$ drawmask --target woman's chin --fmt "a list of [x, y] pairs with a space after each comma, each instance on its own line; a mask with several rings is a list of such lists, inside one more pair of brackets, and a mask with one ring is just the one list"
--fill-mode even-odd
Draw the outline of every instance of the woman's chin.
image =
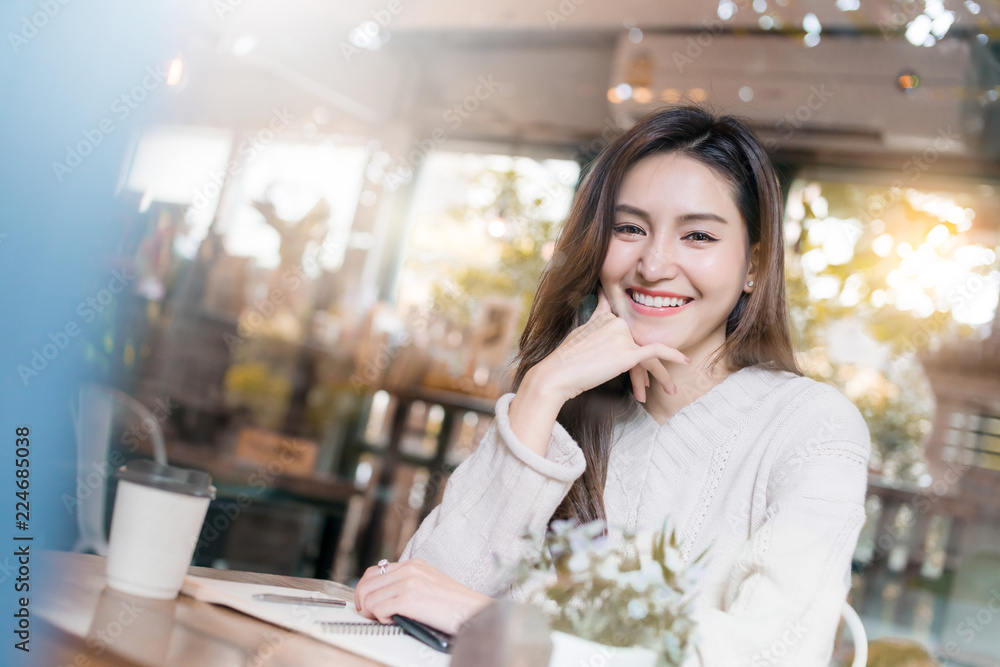
[[633, 339], [637, 345], [643, 346], [657, 343], [661, 343], [673, 349], [678, 349], [685, 344], [683, 337], [662, 332], [656, 333], [648, 332], [633, 333]]

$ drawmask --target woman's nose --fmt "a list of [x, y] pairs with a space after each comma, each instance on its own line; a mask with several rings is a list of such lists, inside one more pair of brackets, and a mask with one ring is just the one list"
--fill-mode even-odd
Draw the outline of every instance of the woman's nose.
[[666, 280], [676, 277], [678, 270], [676, 259], [676, 249], [670, 239], [665, 239], [649, 243], [642, 254], [640, 260], [639, 271], [647, 281]]

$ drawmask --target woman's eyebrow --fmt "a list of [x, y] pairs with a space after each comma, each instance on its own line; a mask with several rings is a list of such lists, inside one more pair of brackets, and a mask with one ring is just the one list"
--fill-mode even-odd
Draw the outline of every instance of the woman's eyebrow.
[[[704, 220], [728, 223], [727, 220], [713, 213], [707, 212], [690, 212], [677, 217], [677, 222], [686, 222]], [[645, 210], [626, 204], [617, 204], [614, 209], [616, 213], [625, 213], [634, 215], [642, 219], [647, 223], [651, 223], [651, 216]]]
[[651, 223], [651, 216], [644, 210], [625, 204], [617, 204], [614, 209], [615, 213], [625, 213], [637, 216], [642, 219], [647, 223]]
[[680, 222], [684, 222], [700, 220], [704, 220], [715, 221], [723, 223], [728, 223], [727, 220], [713, 213], [707, 212], [693, 212], [678, 216], [677, 220]]

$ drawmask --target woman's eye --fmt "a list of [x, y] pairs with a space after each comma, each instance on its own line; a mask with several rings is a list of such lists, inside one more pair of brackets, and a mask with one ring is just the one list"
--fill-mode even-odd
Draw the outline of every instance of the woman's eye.
[[697, 242], [707, 242], [716, 240], [715, 238], [703, 232], [693, 232], [689, 234], [685, 237]]
[[622, 224], [614, 227], [614, 231], [619, 231], [625, 233], [637, 233], [642, 231], [641, 228], [636, 225], [632, 224]]

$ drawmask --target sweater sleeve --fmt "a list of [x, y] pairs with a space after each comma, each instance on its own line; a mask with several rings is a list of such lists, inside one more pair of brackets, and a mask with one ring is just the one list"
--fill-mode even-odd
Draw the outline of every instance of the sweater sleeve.
[[447, 482], [442, 501], [424, 520], [405, 548], [400, 560], [420, 558], [462, 584], [494, 598], [507, 591], [513, 579], [513, 572], [505, 573], [503, 568], [517, 560], [528, 545], [520, 539], [526, 530], [539, 530], [544, 528], [574, 482], [584, 472], [585, 462], [581, 449], [561, 425], [556, 421], [544, 459], [532, 451], [517, 438], [511, 429], [508, 417], [509, 406], [515, 394], [507, 393], [498, 399], [493, 422], [477, 448], [455, 471]]
[[855, 406], [830, 386], [818, 385], [792, 419], [803, 426], [778, 454], [767, 482], [767, 499], [764, 520], [750, 538], [733, 568], [734, 587], [725, 609], [701, 608], [694, 612], [697, 628], [696, 650], [683, 667], [793, 665], [797, 667], [825, 667], [829, 662], [841, 613], [849, 589], [851, 560], [865, 517], [864, 509], [870, 441], [866, 424]]

